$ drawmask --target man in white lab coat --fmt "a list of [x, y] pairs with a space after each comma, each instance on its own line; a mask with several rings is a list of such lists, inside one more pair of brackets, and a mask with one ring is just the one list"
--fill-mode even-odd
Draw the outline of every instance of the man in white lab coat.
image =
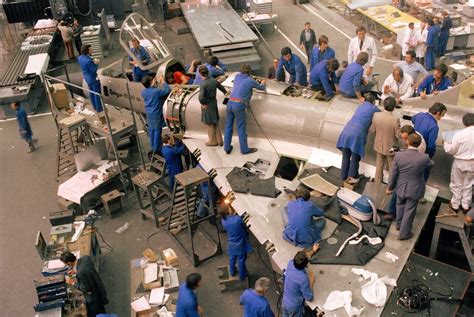
[[403, 36], [402, 45], [402, 61], [406, 55], [407, 50], [414, 50], [417, 44], [417, 39], [415, 31], [415, 27], [413, 22], [408, 23], [408, 27], [405, 31]]
[[454, 156], [451, 172], [451, 178], [449, 187], [452, 193], [452, 197], [450, 203], [450, 207], [457, 212], [460, 208], [465, 213], [467, 213], [471, 207], [472, 199], [472, 187], [474, 183], [474, 113], [466, 113], [463, 117], [463, 123], [466, 128], [454, 134], [452, 141], [444, 141], [444, 148], [446, 152]]
[[402, 104], [405, 99], [412, 97], [413, 93], [413, 81], [412, 77], [408, 74], [404, 73], [402, 69], [397, 67], [392, 72], [385, 80], [383, 84], [383, 89], [382, 100], [384, 100], [388, 97], [395, 97], [397, 104]]
[[365, 66], [365, 77], [370, 78], [372, 74], [373, 70], [377, 57], [377, 48], [374, 39], [366, 35], [366, 30], [364, 26], [359, 26], [356, 30], [357, 36], [351, 39], [348, 50], [348, 65], [355, 61], [359, 53], [363, 51], [368, 53], [369, 57], [368, 62]]
[[428, 33], [428, 29], [426, 24], [425, 22], [421, 22], [420, 28], [415, 29], [415, 32], [417, 40], [417, 45], [415, 49], [416, 57], [417, 55], [417, 60], [420, 64], [424, 65], [424, 59], [426, 51], [426, 42]]

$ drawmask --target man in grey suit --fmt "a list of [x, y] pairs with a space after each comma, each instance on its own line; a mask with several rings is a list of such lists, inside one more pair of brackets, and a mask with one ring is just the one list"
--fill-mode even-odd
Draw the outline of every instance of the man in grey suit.
[[421, 142], [421, 138], [418, 134], [414, 133], [408, 136], [408, 150], [396, 153], [395, 155], [387, 189], [387, 194], [391, 194], [394, 190], [397, 195], [396, 210], [396, 226], [399, 231], [399, 240], [405, 240], [410, 239], [413, 235], [411, 232], [412, 225], [415, 215], [418, 202], [424, 195], [426, 182], [425, 184], [424, 174], [426, 169], [430, 169], [434, 164], [426, 154], [419, 153], [418, 148]]
[[375, 133], [374, 150], [376, 153], [376, 169], [374, 181], [377, 183], [381, 183], [383, 179], [383, 172], [385, 165], [390, 173], [391, 170], [392, 163], [394, 156], [394, 152], [389, 151], [398, 143], [397, 135], [398, 137], [400, 134], [400, 119], [393, 115], [393, 111], [396, 105], [396, 101], [394, 97], [388, 97], [383, 101], [384, 111], [375, 113], [373, 117], [371, 130]]

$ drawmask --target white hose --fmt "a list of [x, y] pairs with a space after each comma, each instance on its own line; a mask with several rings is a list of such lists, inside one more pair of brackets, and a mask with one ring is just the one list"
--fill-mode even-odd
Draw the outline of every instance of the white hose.
[[373, 214], [373, 221], [374, 225], [380, 225], [380, 223], [381, 221], [376, 208], [372, 200], [369, 197], [368, 201], [370, 206], [371, 206]]
[[348, 243], [353, 239], [359, 236], [362, 231], [362, 227], [363, 229], [361, 222], [357, 219], [349, 215], [350, 219], [357, 223], [358, 231], [345, 240], [338, 251], [335, 256], [338, 257], [342, 252]]

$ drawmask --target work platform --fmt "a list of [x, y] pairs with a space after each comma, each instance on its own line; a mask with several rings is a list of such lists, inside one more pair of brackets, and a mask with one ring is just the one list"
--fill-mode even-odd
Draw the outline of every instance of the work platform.
[[[281, 273], [296, 253], [301, 250], [283, 239], [282, 234], [284, 226], [279, 210], [287, 205], [288, 200], [283, 193], [275, 198], [235, 193], [235, 200], [232, 204], [238, 214], [248, 216], [250, 231], [269, 253], [274, 271]], [[268, 178], [274, 175], [279, 162], [279, 157], [272, 149], [267, 140], [249, 138], [249, 145], [258, 148], [258, 152], [248, 155], [240, 155], [236, 136], [233, 141], [234, 150], [229, 156], [219, 147], [208, 147], [204, 145], [205, 141], [198, 135], [193, 135], [192, 139], [183, 139], [190, 152], [200, 148], [200, 163], [206, 171], [213, 168], [218, 172], [214, 180], [216, 185], [224, 195], [233, 190], [225, 176], [236, 166], [243, 166], [248, 162], [255, 162], [258, 158], [270, 162], [264, 177]], [[376, 273], [381, 277], [386, 275], [396, 280], [399, 278], [405, 264], [411, 253], [425, 223], [438, 193], [437, 189], [428, 186], [425, 197], [428, 202], [419, 205], [413, 228], [414, 237], [406, 241], [398, 241], [394, 223], [391, 227], [384, 241], [386, 245], [365, 266], [356, 266]], [[346, 291], [352, 291], [352, 306], [359, 308], [365, 305], [364, 316], [381, 316], [384, 307], [378, 308], [369, 304], [362, 298], [361, 287], [366, 282], [359, 282], [360, 276], [350, 272], [354, 265], [314, 265], [310, 264], [309, 268], [315, 272], [314, 300], [307, 303], [312, 309], [317, 307], [321, 309], [330, 292], [335, 290]], [[322, 166], [339, 165], [341, 159], [340, 155], [319, 149], [313, 149], [311, 160], [313, 164]], [[299, 184], [299, 180], [289, 181], [276, 176], [275, 181], [276, 188], [282, 192], [284, 188], [295, 189]], [[328, 238], [338, 224], [326, 218], [326, 225], [322, 233], [323, 239]], [[385, 257], [385, 251], [395, 255], [399, 258], [395, 263]], [[363, 164], [361, 168], [362, 172], [371, 170], [371, 165]], [[341, 309], [330, 313], [344, 314]], [[388, 297], [392, 291], [393, 287], [388, 287]]]

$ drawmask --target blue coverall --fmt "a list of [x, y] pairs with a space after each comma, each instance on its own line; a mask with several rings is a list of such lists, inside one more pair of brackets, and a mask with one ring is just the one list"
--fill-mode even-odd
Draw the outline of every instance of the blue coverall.
[[185, 282], [180, 285], [179, 290], [178, 297], [176, 305], [176, 317], [200, 317], [197, 307], [198, 307], [197, 297], [195, 291], [187, 287], [186, 282]]
[[324, 60], [328, 60], [332, 58], [335, 58], [335, 52], [331, 47], [327, 47], [325, 51], [324, 52], [320, 52], [320, 50], [319, 46], [313, 48], [310, 63], [310, 71], [319, 63]]
[[276, 71], [276, 78], [285, 78], [284, 73], [285, 68], [290, 75], [289, 84], [297, 84], [301, 86], [307, 86], [307, 72], [305, 64], [301, 60], [296, 54], [292, 54], [291, 58], [288, 62], [281, 56]]
[[253, 92], [253, 88], [260, 90], [265, 90], [265, 85], [260, 84], [249, 76], [248, 74], [240, 73], [235, 76], [233, 88], [226, 109], [226, 119], [224, 135], [224, 150], [229, 153], [232, 149], [231, 143], [233, 131], [234, 119], [236, 123], [239, 139], [241, 153], [246, 154], [249, 150], [247, 141], [246, 122], [246, 107], [249, 103]]
[[20, 105], [16, 111], [16, 117], [19, 127], [20, 135], [25, 141], [31, 145], [33, 134], [27, 116], [26, 112]]
[[293, 260], [290, 260], [285, 271], [284, 284], [284, 289], [282, 305], [282, 317], [303, 317], [304, 313], [304, 301], [313, 301], [313, 291], [310, 287], [310, 283], [308, 275], [305, 269], [301, 270], [295, 268]]
[[356, 91], [359, 91], [362, 95], [368, 91], [367, 87], [363, 85], [362, 81], [364, 72], [363, 66], [356, 62], [352, 62], [347, 68], [344, 72], [339, 81], [339, 90], [341, 94], [347, 97], [353, 98], [357, 98]]
[[448, 41], [450, 33], [450, 30], [452, 26], [452, 20], [449, 16], [445, 18], [444, 17], [443, 22], [440, 31], [440, 33], [438, 43], [438, 56], [444, 56], [445, 54]]
[[[428, 112], [418, 113], [412, 117], [412, 121], [414, 125], [414, 129], [422, 135], [426, 143], [426, 154], [432, 159], [436, 151], [436, 142], [438, 135], [439, 131], [439, 127], [436, 118], [432, 114]], [[426, 182], [429, 179], [430, 169], [426, 169], [424, 176]]]
[[[145, 65], [149, 64], [151, 60], [149, 55], [147, 51], [144, 47], [140, 45], [137, 50], [135, 47], [130, 48], [138, 60], [140, 60], [143, 65]], [[143, 70], [137, 65], [136, 64], [133, 68], [133, 74], [132, 74], [134, 83], [135, 82], [141, 82], [142, 78], [149, 75], [149, 71], [147, 70]], [[133, 61], [133, 59], [130, 55], [128, 60]]]
[[145, 104], [145, 108], [147, 116], [147, 121], [151, 148], [153, 152], [159, 152], [162, 147], [162, 141], [161, 136], [162, 128], [166, 125], [163, 116], [163, 109], [164, 97], [168, 95], [171, 91], [169, 85], [165, 82], [162, 89], [153, 87], [143, 89], [141, 94]]
[[233, 215], [227, 216], [221, 220], [223, 227], [226, 231], [228, 235], [228, 252], [230, 259], [230, 274], [233, 276], [237, 275], [235, 271], [236, 266], [236, 262], [237, 262], [239, 274], [239, 279], [244, 280], [248, 275], [246, 265], [247, 253], [251, 252], [252, 250], [251, 246], [248, 242], [248, 235], [245, 224], [240, 216], [235, 214]]
[[328, 60], [324, 60], [319, 63], [311, 70], [310, 75], [310, 85], [313, 90], [324, 91], [327, 96], [334, 96], [335, 92], [334, 90], [337, 83], [337, 78], [335, 72], [328, 72], [327, 66]]
[[[213, 66], [208, 63], [204, 64], [208, 70], [209, 72], [209, 78], [216, 78], [220, 76], [224, 75], [227, 68], [225, 64], [221, 62], [218, 63], [219, 69], [215, 66]], [[195, 85], [199, 85], [202, 83], [203, 79], [199, 72], [197, 71], [196, 70], [195, 77], [192, 84]]]
[[420, 95], [421, 92], [425, 92], [427, 95], [431, 94], [435, 91], [443, 91], [448, 89], [448, 87], [452, 86], [452, 82], [451, 81], [448, 77], [444, 76], [442, 78], [439, 84], [437, 84], [435, 79], [433, 75], [428, 75], [420, 84], [417, 91]]
[[324, 215], [324, 211], [317, 207], [310, 201], [306, 201], [302, 198], [297, 199], [289, 202], [287, 206], [287, 211], [288, 221], [283, 232], [283, 238], [296, 246], [304, 248], [311, 248], [313, 245], [321, 240], [321, 231], [325, 224], [325, 218], [314, 220], [313, 217], [320, 217]]
[[[88, 55], [81, 55], [77, 58], [83, 73], [83, 77], [87, 84], [90, 91], [100, 94], [101, 92], [101, 86], [100, 82], [97, 77], [97, 73], [98, 65], [93, 62], [92, 58]], [[103, 108], [100, 100], [100, 96], [92, 93], [90, 93], [90, 99], [93, 107], [96, 112], [102, 112]]]
[[344, 180], [350, 177], [356, 178], [358, 174], [359, 163], [365, 154], [365, 146], [369, 129], [372, 123], [372, 120], [374, 113], [382, 111], [374, 105], [366, 101], [356, 109], [356, 111], [348, 123], [347, 123], [339, 137], [336, 146], [337, 148], [342, 151], [341, 179]]
[[170, 191], [173, 192], [175, 179], [175, 175], [179, 174], [179, 173], [183, 172], [183, 168], [182, 163], [181, 156], [185, 151], [185, 146], [182, 142], [178, 142], [173, 146], [169, 146], [171, 145], [165, 144], [162, 148], [162, 154], [165, 159], [165, 162], [170, 180]]
[[243, 317], [274, 317], [274, 313], [272, 311], [269, 303], [267, 299], [263, 296], [259, 294], [253, 289], [246, 289], [240, 297], [240, 305], [244, 305], [244, 310]]
[[435, 25], [429, 27], [427, 37], [426, 44], [425, 63], [425, 67], [427, 71], [431, 71], [435, 66], [435, 54], [438, 48], [438, 43], [439, 31], [440, 31], [439, 27], [436, 23]]
[[202, 195], [197, 209], [196, 214], [199, 217], [204, 217], [208, 215], [208, 211], [209, 211], [206, 207], [206, 206], [210, 207], [209, 206], [210, 201], [212, 201], [215, 207], [215, 204], [219, 195], [219, 191], [213, 181], [210, 181], [211, 186], [210, 187], [210, 191], [208, 191], [208, 183], [206, 182], [201, 183], [200, 187]]

